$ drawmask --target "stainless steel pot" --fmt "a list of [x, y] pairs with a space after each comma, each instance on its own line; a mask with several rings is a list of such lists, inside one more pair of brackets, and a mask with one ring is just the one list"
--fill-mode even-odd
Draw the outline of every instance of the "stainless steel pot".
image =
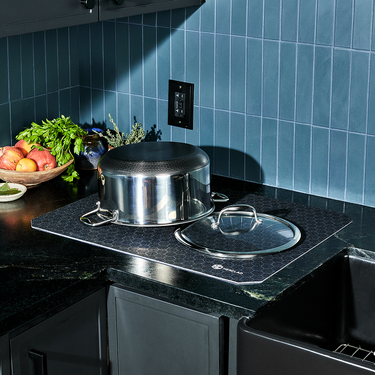
[[[80, 221], [91, 226], [95, 226], [110, 222], [118, 224], [140, 226], [163, 226], [194, 221], [212, 213], [215, 209], [214, 201], [227, 201], [228, 197], [218, 194], [219, 198], [215, 199], [210, 186], [210, 160], [206, 153], [196, 146], [184, 143], [170, 142], [143, 142], [116, 148], [106, 153], [98, 163], [98, 173], [99, 199], [96, 209], [82, 216]], [[94, 222], [88, 217], [95, 213], [103, 220], [99, 222]]]

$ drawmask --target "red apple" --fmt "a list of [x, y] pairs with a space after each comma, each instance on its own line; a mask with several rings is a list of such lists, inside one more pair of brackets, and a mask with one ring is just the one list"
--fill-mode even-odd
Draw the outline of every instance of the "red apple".
[[0, 148], [0, 168], [10, 170], [15, 170], [17, 164], [24, 156], [22, 152], [22, 151], [15, 147], [9, 146], [5, 146]]
[[34, 148], [27, 154], [27, 158], [34, 160], [37, 165], [37, 170], [40, 171], [51, 169], [55, 168], [57, 165], [55, 156], [52, 155], [49, 150], [45, 149], [41, 151], [37, 148]]
[[31, 150], [32, 146], [37, 145], [35, 146], [40, 146], [40, 144], [36, 143], [30, 143], [30, 144], [26, 142], [26, 141], [22, 139], [17, 142], [14, 147], [21, 149], [25, 157]]

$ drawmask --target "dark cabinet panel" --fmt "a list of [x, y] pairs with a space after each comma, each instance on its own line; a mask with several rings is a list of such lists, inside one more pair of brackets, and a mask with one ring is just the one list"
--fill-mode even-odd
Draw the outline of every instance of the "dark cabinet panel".
[[136, 15], [145, 13], [149, 13], [162, 11], [186, 7], [193, 6], [199, 6], [205, 2], [205, 0], [100, 0], [100, 10], [99, 16], [100, 20], [105, 20]]
[[0, 374], [3, 375], [10, 375], [10, 366], [9, 345], [9, 340], [8, 335], [3, 335], [5, 336], [0, 337]]
[[[7, 2], [6, 6], [3, 6], [0, 15], [0, 37], [57, 28], [61, 27], [70, 26], [98, 21], [98, 10], [97, 1], [95, 7], [91, 10], [79, 0], [56, 0], [58, 1], [44, 0], [33, 1], [27, 0], [13, 0]], [[88, 6], [93, 6], [89, 3], [92, 0], [88, 0]]]
[[111, 375], [131, 374], [136, 375], [146, 374], [153, 375], [178, 374], [193, 375], [219, 375], [223, 373], [223, 362], [221, 318], [172, 303], [128, 290], [118, 284], [110, 288], [108, 299], [108, 326], [110, 371]]
[[46, 373], [53, 375], [107, 375], [106, 334], [106, 301], [105, 288], [71, 306], [10, 340], [12, 375], [28, 375]]

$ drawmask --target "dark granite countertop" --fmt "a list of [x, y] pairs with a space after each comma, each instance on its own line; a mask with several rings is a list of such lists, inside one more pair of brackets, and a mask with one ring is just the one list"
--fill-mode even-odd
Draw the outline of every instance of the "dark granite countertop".
[[155, 262], [36, 230], [30, 227], [32, 219], [96, 193], [97, 185], [95, 171], [81, 172], [81, 179], [71, 184], [65, 183], [60, 177], [31, 189], [19, 200], [7, 203], [0, 203], [0, 233], [1, 237], [0, 272], [1, 293], [0, 304], [0, 336], [5, 333], [14, 335], [70, 304], [82, 298], [108, 282], [116, 282], [209, 312], [220, 314], [235, 318], [253, 315], [258, 309], [274, 299], [340, 251], [349, 247], [372, 250], [375, 234], [371, 227], [375, 217], [375, 209], [362, 206], [254, 184], [213, 175], [212, 188], [215, 192], [224, 188], [238, 196], [249, 193], [259, 196], [347, 214], [354, 222], [290, 264], [262, 283], [247, 285], [238, 285]]

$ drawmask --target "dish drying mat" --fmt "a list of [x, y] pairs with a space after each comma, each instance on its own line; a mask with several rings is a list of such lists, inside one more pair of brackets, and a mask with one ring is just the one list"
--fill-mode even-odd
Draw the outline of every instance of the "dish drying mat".
[[178, 242], [174, 235], [175, 226], [145, 228], [116, 224], [112, 224], [96, 227], [90, 227], [80, 222], [80, 216], [94, 209], [99, 198], [97, 194], [92, 195], [33, 219], [31, 223], [32, 228], [89, 244], [124, 253], [177, 268], [236, 284], [248, 284], [261, 283], [351, 223], [350, 219], [344, 214], [301, 205], [291, 202], [284, 202], [271, 198], [248, 194], [235, 202], [254, 206], [257, 212], [269, 214], [283, 218], [298, 226], [302, 233], [302, 240], [293, 248], [279, 253], [263, 255], [257, 255], [249, 259], [223, 259], [203, 254]]

